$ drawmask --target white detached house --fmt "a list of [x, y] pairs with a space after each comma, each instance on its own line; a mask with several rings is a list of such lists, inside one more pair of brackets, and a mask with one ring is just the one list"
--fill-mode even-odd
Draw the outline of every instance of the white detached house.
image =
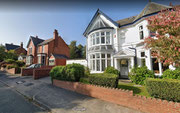
[[165, 68], [159, 61], [159, 63], [155, 63], [156, 58], [153, 58], [151, 55], [152, 50], [148, 50], [144, 48], [144, 39], [152, 34], [148, 29], [147, 27], [148, 23], [146, 19], [148, 17], [156, 14], [160, 11], [172, 7], [150, 2], [149, 2], [142, 11], [139, 15], [130, 17], [121, 20], [115, 21], [110, 18], [101, 11], [98, 9], [88, 26], [85, 31], [84, 34], [87, 40], [86, 46], [87, 46], [86, 50], [87, 56], [88, 66], [90, 69], [92, 74], [93, 73], [102, 73], [105, 69], [106, 67], [111, 66], [115, 67], [116, 69], [120, 70], [122, 79], [123, 78], [127, 78], [128, 77], [128, 73], [132, 67], [136, 65], [139, 66], [147, 66], [149, 70], [154, 70], [154, 72], [160, 76]]

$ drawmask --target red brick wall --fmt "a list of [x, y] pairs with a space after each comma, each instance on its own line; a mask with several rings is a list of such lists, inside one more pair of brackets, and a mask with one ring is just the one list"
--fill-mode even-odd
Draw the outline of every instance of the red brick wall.
[[21, 76], [32, 76], [33, 74], [33, 69], [21, 69]]
[[50, 73], [51, 69], [49, 66], [48, 68], [44, 68], [34, 69], [33, 72], [33, 78], [36, 79], [42, 78], [48, 76], [49, 76], [49, 71]]
[[19, 55], [22, 54], [26, 55], [27, 53], [27, 51], [23, 48], [19, 47], [21, 48], [16, 49], [15, 52], [15, 53]]
[[55, 59], [55, 65], [66, 65], [66, 59]]
[[10, 69], [6, 69], [5, 71], [11, 74], [16, 74], [16, 68], [12, 68]]
[[60, 36], [57, 38], [56, 39], [54, 43], [57, 42], [58, 42], [57, 47], [56, 45], [53, 51], [53, 53], [58, 54], [62, 54], [68, 56], [66, 57], [70, 57], [70, 49], [69, 48], [62, 38]]
[[97, 98], [107, 101], [124, 106], [142, 111], [142, 112], [153, 113], [180, 113], [180, 103], [169, 102], [165, 100], [163, 100], [152, 98], [154, 99], [135, 95], [134, 97], [133, 95], [133, 91], [130, 91], [118, 89], [114, 89], [102, 87], [97, 86], [93, 85], [84, 84], [76, 82], [69, 82], [65, 81], [53, 80], [53, 85], [66, 89], [80, 93], [86, 95]]

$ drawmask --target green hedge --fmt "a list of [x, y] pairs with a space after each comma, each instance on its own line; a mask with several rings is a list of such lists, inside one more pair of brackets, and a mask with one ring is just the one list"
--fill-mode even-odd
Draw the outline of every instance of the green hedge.
[[51, 79], [55, 79], [69, 81], [79, 81], [81, 77], [84, 77], [84, 66], [79, 64], [69, 64], [65, 66], [57, 66], [53, 68], [50, 72]]
[[168, 78], [175, 79], [179, 79], [180, 81], [180, 69], [172, 70], [168, 69], [164, 71], [162, 77], [163, 78]]
[[89, 83], [91, 84], [103, 86], [110, 87], [117, 87], [118, 83], [118, 75], [114, 74], [102, 73], [104, 74], [92, 74], [88, 77], [89, 79]]
[[120, 73], [118, 70], [113, 67], [107, 67], [104, 72], [105, 73], [109, 73], [119, 75]]
[[144, 85], [144, 80], [147, 78], [154, 78], [155, 77], [153, 71], [151, 71], [145, 66], [141, 67], [136, 67], [132, 68], [130, 73], [128, 75], [131, 81], [137, 84]]
[[149, 94], [154, 97], [167, 100], [171, 101], [180, 102], [180, 80], [172, 79], [157, 79], [149, 78], [145, 80], [146, 87]]

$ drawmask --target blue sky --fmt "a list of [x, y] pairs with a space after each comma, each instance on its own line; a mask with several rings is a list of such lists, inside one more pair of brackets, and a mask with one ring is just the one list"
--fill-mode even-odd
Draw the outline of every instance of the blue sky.
[[[42, 2], [42, 1], [38, 2], [32, 1], [34, 2], [24, 2], [20, 1], [16, 2], [4, 2], [0, 1], [0, 44], [11, 43], [17, 44], [19, 45], [21, 41], [26, 45], [28, 41], [30, 35], [34, 36], [38, 36], [43, 39], [48, 39], [53, 37], [53, 33], [54, 29], [58, 30], [60, 35], [68, 44], [73, 40], [77, 40], [77, 44], [81, 44], [84, 45], [86, 41], [85, 37], [83, 35], [84, 30], [87, 26], [98, 8], [111, 18], [114, 20], [117, 20], [136, 15], [141, 12], [141, 11], [145, 6], [148, 2], [148, 0], [143, 0], [134, 2], [126, 0], [125, 2], [110, 0], [112, 2], [102, 0], [97, 2], [97, 0], [94, 0], [90, 2], [84, 2], [80, 1], [76, 2], [68, 1], [70, 2], [58, 1], [51, 2], [49, 1]], [[166, 5], [169, 5], [170, 1], [174, 5], [180, 4], [179, 0], [151, 0], [151, 1]]]

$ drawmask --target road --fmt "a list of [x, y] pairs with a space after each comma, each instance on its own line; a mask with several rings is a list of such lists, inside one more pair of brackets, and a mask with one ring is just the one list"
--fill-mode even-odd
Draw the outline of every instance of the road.
[[23, 97], [23, 96], [19, 94], [15, 91], [9, 87], [0, 82], [0, 113], [44, 113], [42, 109], [41, 109], [37, 106], [33, 104]]

